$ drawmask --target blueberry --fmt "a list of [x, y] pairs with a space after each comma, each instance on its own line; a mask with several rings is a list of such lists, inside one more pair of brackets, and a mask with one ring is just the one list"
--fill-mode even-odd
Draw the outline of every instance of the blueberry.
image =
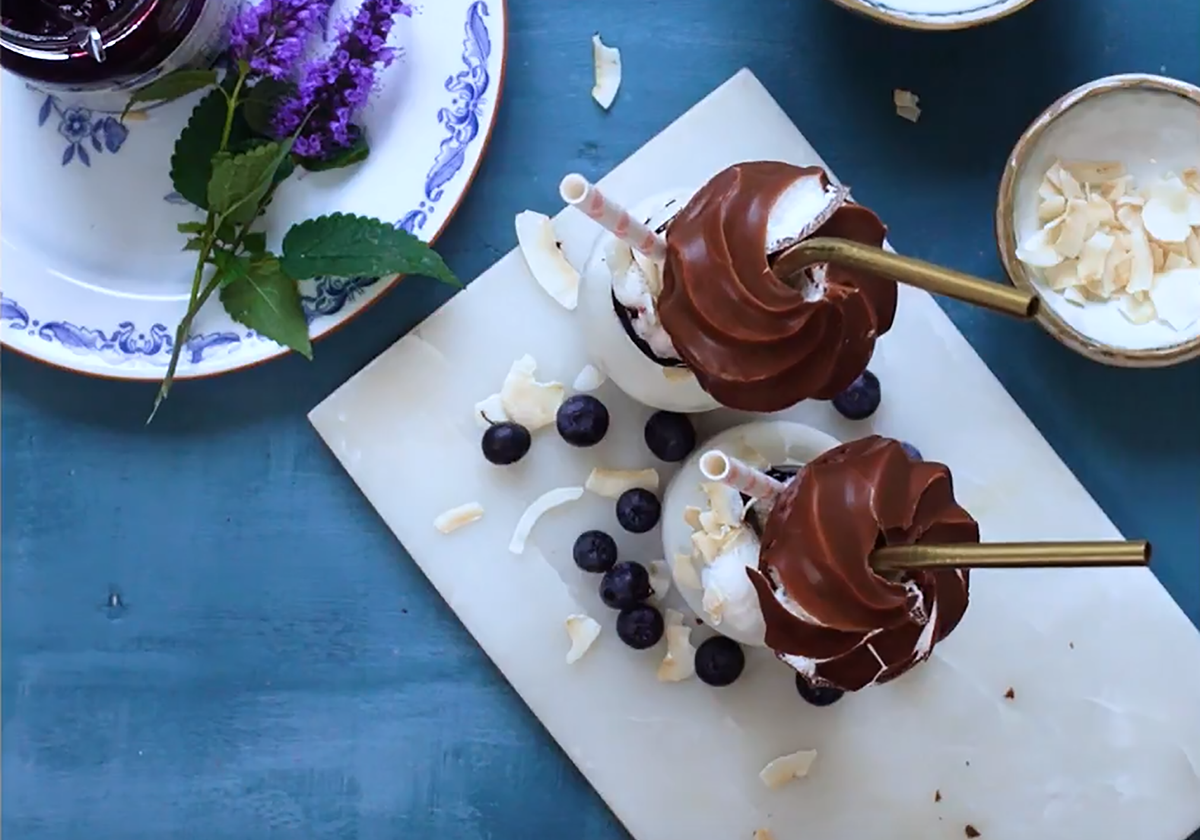
[[658, 609], [645, 603], [622, 609], [617, 618], [616, 629], [618, 636], [626, 645], [637, 650], [643, 650], [654, 646], [661, 638], [664, 632], [664, 620]]
[[529, 451], [531, 444], [531, 434], [524, 426], [511, 422], [494, 423], [485, 431], [482, 440], [482, 450], [485, 458], [490, 462], [497, 465], [508, 465], [517, 462]]
[[867, 369], [845, 391], [833, 398], [833, 405], [836, 410], [848, 419], [855, 420], [862, 420], [870, 416], [878, 409], [881, 399], [881, 389], [879, 379]]
[[911, 460], [916, 461], [922, 461], [923, 457], [922, 454], [918, 448], [912, 444], [907, 442], [901, 442], [902, 447]]
[[638, 605], [651, 596], [652, 590], [648, 572], [644, 567], [636, 563], [624, 561], [617, 563], [605, 573], [600, 585], [600, 597], [609, 608], [621, 610]]
[[718, 687], [728, 686], [738, 679], [745, 667], [745, 655], [740, 645], [731, 639], [723, 636], [715, 636], [706, 640], [697, 648], [695, 656], [695, 668], [697, 677], [703, 682], [711, 686]]
[[659, 521], [661, 513], [661, 505], [659, 499], [651, 491], [641, 488], [634, 488], [623, 492], [616, 502], [616, 514], [618, 522], [624, 529], [633, 533], [644, 533], [652, 529]]
[[595, 445], [601, 441], [607, 432], [610, 420], [608, 411], [602, 402], [593, 396], [585, 394], [579, 394], [570, 397], [563, 402], [557, 411], [556, 422], [558, 432], [567, 443], [580, 447], [587, 447]]
[[684, 460], [696, 446], [696, 433], [691, 421], [686, 415], [664, 411], [657, 411], [651, 415], [645, 426], [644, 435], [647, 446], [656, 457], [667, 462], [679, 462]]
[[576, 565], [584, 571], [595, 573], [602, 573], [612, 569], [616, 562], [618, 553], [617, 546], [614, 540], [610, 535], [598, 530], [590, 530], [581, 534], [575, 541], [573, 549], [573, 558]]
[[802, 698], [811, 705], [822, 707], [831, 705], [841, 699], [845, 693], [843, 690], [831, 687], [820, 687], [812, 685], [802, 674], [796, 673], [796, 684], [797, 690]]

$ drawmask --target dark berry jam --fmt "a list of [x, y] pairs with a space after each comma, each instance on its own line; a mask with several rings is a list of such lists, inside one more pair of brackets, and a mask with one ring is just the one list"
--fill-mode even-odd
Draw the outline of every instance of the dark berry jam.
[[132, 88], [193, 61], [219, 43], [226, 22], [229, 0], [7, 0], [0, 11], [2, 30], [0, 62], [6, 69], [46, 86], [84, 91]]

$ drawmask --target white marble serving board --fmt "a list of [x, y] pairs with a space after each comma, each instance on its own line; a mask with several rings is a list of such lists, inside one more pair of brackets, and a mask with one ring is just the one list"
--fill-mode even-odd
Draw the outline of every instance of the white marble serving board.
[[[570, 383], [587, 360], [572, 317], [537, 286], [514, 251], [313, 410], [313, 425], [464, 624], [637, 840], [748, 840], [756, 829], [770, 828], [777, 840], [952, 840], [975, 828], [985, 840], [1079, 840], [1086, 837], [1179, 840], [1200, 824], [1200, 636], [1148, 570], [1004, 571], [973, 575], [971, 608], [961, 626], [929, 662], [894, 683], [853, 695], [824, 710], [805, 705], [795, 693], [791, 671], [761, 651], [735, 686], [717, 691], [696, 681], [662, 684], [654, 676], [664, 648], [637, 653], [621, 645], [595, 591], [597, 580], [572, 566], [571, 545], [579, 531], [598, 526], [618, 536], [625, 559], [659, 559], [659, 536], [620, 536], [611, 501], [590, 495], [541, 519], [523, 557], [507, 551], [514, 526], [528, 503], [552, 487], [582, 485], [592, 466], [635, 468], [656, 465], [640, 438], [646, 411], [606, 384], [598, 393], [614, 415], [610, 435], [594, 450], [572, 450], [549, 428], [537, 433], [531, 453], [514, 468], [493, 468], [482, 459], [472, 406], [498, 389], [512, 361], [529, 352], [540, 362], [539, 377]], [[827, 404], [811, 402], [785, 414], [846, 440], [877, 431], [916, 443], [929, 459], [950, 464], [960, 500], [980, 520], [985, 540], [1118, 539], [1118, 532], [928, 295], [905, 288], [895, 328], [883, 339], [871, 366], [884, 382], [884, 407], [868, 422], [841, 420]], [[616, 199], [628, 202], [679, 184], [699, 183], [726, 165], [753, 158], [819, 164], [819, 156], [751, 74], [744, 70], [600, 182]], [[810, 776], [779, 790], [766, 790], [757, 775], [767, 761], [804, 747], [820, 752]], [[584, 659], [568, 667], [564, 618], [582, 611], [603, 623], [603, 634]], [[569, 260], [580, 266], [597, 232], [585, 217], [568, 210], [555, 221]], [[449, 536], [431, 525], [438, 513], [471, 500], [484, 505], [484, 518]], [[717, 413], [700, 421], [709, 432], [730, 424], [734, 416]]]

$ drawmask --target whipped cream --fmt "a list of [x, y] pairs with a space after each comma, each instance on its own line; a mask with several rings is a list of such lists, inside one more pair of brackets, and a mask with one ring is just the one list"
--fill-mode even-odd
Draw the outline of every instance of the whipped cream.
[[704, 616], [712, 627], [725, 635], [748, 644], [763, 646], [766, 628], [757, 593], [746, 573], [747, 567], [757, 567], [760, 545], [758, 540], [750, 529], [745, 528], [733, 542], [718, 552], [713, 561], [700, 570]]
[[657, 312], [657, 299], [662, 290], [661, 279], [662, 264], [636, 254], [627, 245], [615, 239], [608, 244], [609, 251], [607, 263], [612, 273], [612, 294], [620, 304], [630, 311], [630, 323], [636, 335], [643, 340], [655, 355], [662, 359], [678, 360], [679, 356], [669, 336], [663, 328]]

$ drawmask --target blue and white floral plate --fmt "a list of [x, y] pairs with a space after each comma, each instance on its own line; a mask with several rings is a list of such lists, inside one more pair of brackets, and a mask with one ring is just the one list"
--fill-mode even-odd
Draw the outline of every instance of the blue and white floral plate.
[[[3, 218], [0, 270], [0, 339], [8, 347], [51, 364], [88, 374], [125, 379], [158, 379], [170, 358], [174, 328], [185, 308], [195, 255], [182, 252], [177, 223], [200, 218], [196, 211], [172, 194], [169, 167], [170, 150], [197, 97], [159, 107], [123, 124], [113, 114], [87, 108], [84, 103], [31, 90], [23, 81], [5, 72], [2, 83], [3, 102], [0, 211]], [[346, 211], [388, 219], [425, 239], [436, 238], [455, 211], [480, 162], [496, 116], [505, 59], [505, 0], [441, 0], [416, 6], [411, 19], [401, 18], [396, 27], [405, 55], [386, 71], [383, 87], [363, 118], [373, 145], [369, 160], [352, 169], [296, 177], [283, 186], [273, 205], [269, 234], [277, 243], [291, 223], [323, 213]], [[213, 375], [245, 367], [282, 354], [283, 348], [232, 321], [214, 300], [198, 316], [179, 367], [179, 377]], [[358, 314], [391, 285], [386, 279], [322, 279], [304, 284], [303, 295], [313, 337], [321, 336]]]

